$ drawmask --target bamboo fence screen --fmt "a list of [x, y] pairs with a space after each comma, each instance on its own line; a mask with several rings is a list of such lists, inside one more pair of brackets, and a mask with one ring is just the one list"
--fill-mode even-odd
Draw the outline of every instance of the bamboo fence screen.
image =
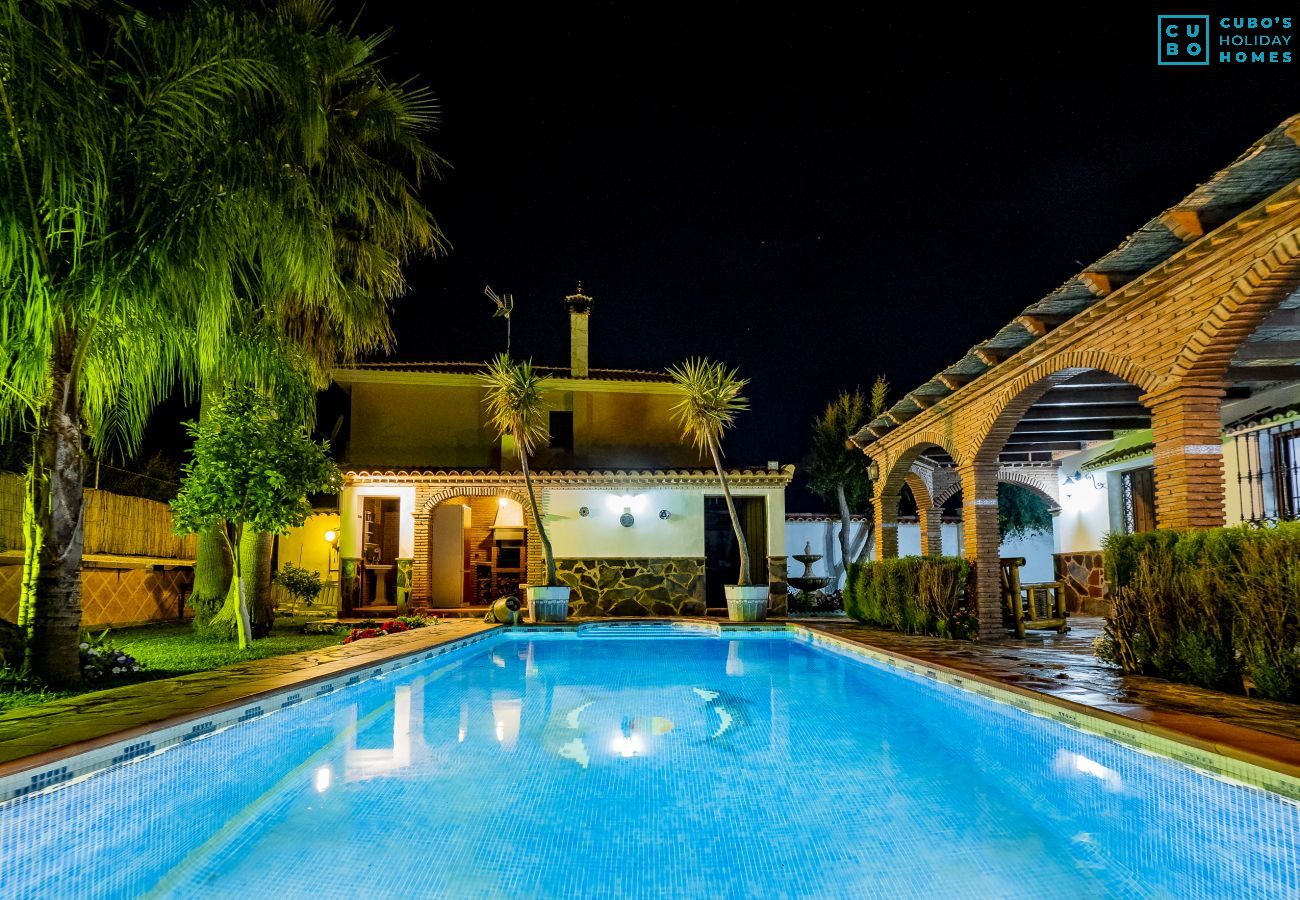
[[[84, 520], [85, 524], [85, 554], [152, 557], [193, 561], [197, 538], [193, 535], [183, 536], [172, 533], [173, 521], [168, 505], [156, 501], [87, 488], [85, 492]], [[8, 473], [0, 473], [0, 550], [19, 550], [23, 549], [22, 518], [24, 494], [23, 477]]]

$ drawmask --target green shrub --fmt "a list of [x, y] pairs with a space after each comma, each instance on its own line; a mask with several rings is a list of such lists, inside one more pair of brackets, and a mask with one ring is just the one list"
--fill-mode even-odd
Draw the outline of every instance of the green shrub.
[[861, 622], [909, 633], [969, 639], [975, 634], [977, 620], [969, 606], [966, 588], [970, 568], [964, 559], [951, 557], [906, 557], [851, 565], [844, 595], [845, 609], [849, 616]]
[[1111, 535], [1105, 545], [1107, 577], [1111, 588], [1112, 604], [1097, 654], [1120, 665], [1124, 671], [1159, 676], [1219, 690], [1242, 692], [1244, 675], [1262, 696], [1300, 702], [1300, 522], [1266, 527], [1243, 526], [1189, 531], [1157, 531], [1134, 535]]
[[321, 591], [323, 586], [320, 575], [317, 571], [296, 565], [292, 563], [287, 563], [274, 574], [274, 581], [283, 587], [294, 599], [296, 603], [301, 603], [310, 607]]

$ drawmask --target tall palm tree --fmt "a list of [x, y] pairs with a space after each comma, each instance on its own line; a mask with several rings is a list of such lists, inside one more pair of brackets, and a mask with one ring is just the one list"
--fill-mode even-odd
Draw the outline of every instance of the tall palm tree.
[[[213, 313], [205, 319], [220, 325], [199, 339], [218, 352], [210, 353], [202, 372], [204, 407], [220, 396], [226, 384], [252, 384], [273, 393], [299, 390], [304, 424], [315, 418], [311, 391], [327, 388], [332, 365], [391, 345], [390, 306], [405, 290], [403, 267], [411, 258], [445, 250], [444, 237], [419, 194], [424, 179], [438, 174], [442, 162], [424, 139], [438, 124], [437, 107], [429, 91], [395, 84], [383, 77], [379, 56], [384, 36], [361, 37], [333, 23], [331, 5], [323, 0], [288, 0], [261, 4], [266, 14], [258, 20], [269, 55], [292, 88], [250, 114], [263, 128], [258, 138], [273, 191], [283, 192], [281, 203], [295, 209], [328, 244], [327, 257], [297, 251], [302, 241], [293, 236], [279, 252], [265, 255], [238, 296], [215, 295]], [[199, 539], [195, 594], [198, 606], [225, 598], [219, 621], [234, 621], [229, 599], [230, 562], [224, 541], [209, 531]], [[240, 550], [249, 568], [268, 572], [273, 536], [249, 529]], [[263, 627], [268, 626], [269, 580], [254, 585], [254, 609]], [[309, 272], [323, 263], [330, 271], [319, 278]]]
[[138, 440], [151, 407], [169, 393], [185, 349], [172, 326], [190, 301], [208, 291], [208, 265], [231, 250], [228, 241], [203, 240], [213, 234], [234, 234], [223, 183], [202, 165], [224, 134], [225, 118], [272, 87], [271, 67], [245, 53], [246, 41], [238, 17], [215, 7], [197, 7], [179, 19], [154, 19], [119, 4], [103, 9], [80, 0], [0, 0], [0, 302], [0, 434], [30, 430], [34, 436], [24, 520], [26, 548], [20, 622], [28, 632], [28, 665], [52, 684], [79, 682], [80, 568], [83, 544], [83, 442], [128, 449]]
[[682, 395], [671, 409], [685, 437], [701, 452], [709, 454], [718, 474], [739, 550], [740, 567], [738, 585], [751, 586], [751, 571], [747, 542], [741, 527], [721, 459], [721, 441], [723, 433], [733, 426], [736, 415], [748, 408], [748, 401], [740, 393], [749, 380], [740, 378], [737, 370], [703, 358], [693, 358], [678, 366], [670, 367], [668, 371]]
[[545, 395], [549, 388], [550, 379], [538, 374], [530, 361], [515, 361], [505, 354], [500, 354], [490, 362], [482, 379], [485, 389], [484, 403], [491, 427], [501, 436], [512, 440], [518, 453], [533, 518], [542, 547], [545, 564], [546, 587], [557, 587], [556, 568], [551, 544], [545, 529], [531, 478], [528, 460], [533, 451], [547, 436]]

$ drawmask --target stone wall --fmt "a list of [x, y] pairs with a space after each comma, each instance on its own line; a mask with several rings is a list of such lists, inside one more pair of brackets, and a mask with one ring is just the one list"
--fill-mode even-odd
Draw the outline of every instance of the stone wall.
[[1103, 615], [1107, 612], [1109, 604], [1104, 569], [1104, 557], [1102, 551], [1079, 551], [1067, 553], [1054, 554], [1055, 579], [1062, 583], [1067, 608], [1072, 614]]
[[576, 617], [607, 616], [705, 616], [705, 560], [696, 558], [586, 559], [556, 559], [557, 575], [560, 582], [572, 588], [570, 615]]

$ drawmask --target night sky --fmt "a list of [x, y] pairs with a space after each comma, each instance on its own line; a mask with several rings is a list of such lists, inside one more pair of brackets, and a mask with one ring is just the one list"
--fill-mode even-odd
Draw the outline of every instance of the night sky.
[[[567, 363], [567, 319], [561, 300], [580, 280], [596, 301], [591, 325], [593, 366], [660, 369], [695, 353], [723, 359], [749, 377], [752, 407], [725, 446], [731, 463], [799, 462], [806, 452], [810, 418], [837, 392], [887, 374], [901, 397], [1185, 194], [1297, 108], [1297, 64], [1157, 68], [1155, 13], [1187, 10], [1129, 4], [1093, 5], [1027, 19], [990, 4], [955, 14], [922, 4], [898, 4], [894, 13], [797, 3], [767, 14], [753, 4], [416, 4], [406, 0], [338, 4], [366, 32], [390, 26], [390, 70], [428, 85], [439, 96], [443, 124], [431, 142], [452, 165], [426, 195], [453, 248], [448, 256], [412, 267], [410, 294], [397, 306], [398, 359], [483, 359], [504, 348], [504, 327], [481, 292], [485, 283], [515, 295], [515, 353], [546, 363]], [[788, 497], [793, 509], [816, 508], [816, 500], [798, 487]], [[1204, 3], [1193, 12], [1231, 11]]]

